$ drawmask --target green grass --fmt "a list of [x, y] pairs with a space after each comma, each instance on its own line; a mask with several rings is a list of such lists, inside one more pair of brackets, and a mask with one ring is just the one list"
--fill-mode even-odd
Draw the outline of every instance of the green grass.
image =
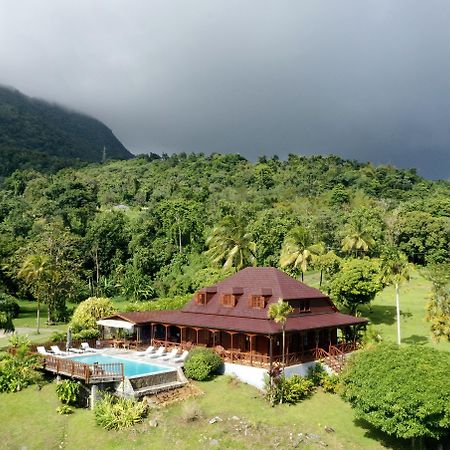
[[[128, 448], [139, 449], [160, 448], [197, 449], [210, 447], [212, 439], [218, 441], [216, 448], [243, 449], [280, 448], [291, 448], [300, 433], [312, 433], [320, 436], [320, 441], [326, 443], [330, 449], [357, 449], [408, 448], [403, 441], [392, 440], [369, 429], [356, 425], [351, 408], [337, 396], [318, 392], [311, 398], [295, 406], [281, 405], [271, 408], [256, 389], [244, 384], [232, 382], [222, 376], [212, 381], [197, 384], [206, 394], [180, 404], [151, 410], [149, 418], [158, 418], [158, 428], [150, 428], [147, 421], [131, 430], [117, 432], [104, 430], [95, 425], [93, 413], [85, 409], [77, 409], [73, 415], [61, 416], [55, 413], [59, 403], [56, 397], [54, 383], [47, 385], [39, 391], [35, 386], [14, 394], [0, 394], [0, 415], [2, 448], [55, 449], [61, 448], [68, 449], [94, 448], [99, 449], [121, 449]], [[182, 418], [186, 404], [193, 404], [203, 413], [196, 422], [185, 422]], [[299, 444], [301, 448], [320, 448], [313, 442]], [[208, 423], [209, 419], [218, 415], [224, 421], [213, 424]], [[323, 430], [325, 426], [332, 427], [336, 432], [328, 433]], [[240, 420], [231, 420], [236, 415]]]
[[[418, 270], [413, 270], [410, 281], [403, 283], [400, 288], [401, 324], [401, 331], [402, 343], [409, 344], [428, 345], [440, 350], [450, 351], [450, 343], [443, 341], [437, 343], [431, 337], [430, 328], [429, 323], [425, 320], [426, 310], [426, 304], [431, 291], [431, 283], [422, 276]], [[369, 319], [372, 327], [376, 329], [384, 340], [396, 342], [397, 338], [395, 296], [395, 291], [394, 287], [390, 286], [377, 295], [370, 307], [366, 305], [360, 308], [361, 315]], [[319, 277], [318, 273], [308, 273], [305, 277], [305, 283], [315, 287], [319, 287]]]

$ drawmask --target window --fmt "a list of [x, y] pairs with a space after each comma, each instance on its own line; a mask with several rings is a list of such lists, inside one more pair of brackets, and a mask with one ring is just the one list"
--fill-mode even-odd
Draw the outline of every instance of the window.
[[266, 299], [264, 296], [260, 296], [254, 295], [250, 297], [250, 306], [254, 308], [264, 309], [266, 305]]
[[301, 301], [298, 310], [299, 313], [306, 312], [310, 312], [310, 305], [309, 301]]
[[198, 292], [196, 296], [196, 304], [201, 305], [206, 305], [207, 301], [207, 293], [204, 293]]
[[223, 294], [222, 297], [222, 305], [228, 307], [234, 307], [236, 304], [236, 296], [232, 294]]

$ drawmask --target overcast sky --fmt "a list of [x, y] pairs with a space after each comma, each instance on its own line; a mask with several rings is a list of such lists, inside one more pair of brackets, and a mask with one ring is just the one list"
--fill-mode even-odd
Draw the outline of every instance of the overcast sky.
[[132, 153], [158, 152], [238, 152], [252, 160], [261, 155], [333, 153], [346, 158], [418, 168], [420, 174], [432, 178], [450, 178], [450, 2], [433, 0], [312, 0], [274, 1], [194, 0], [0, 0], [0, 82], [17, 88], [26, 94], [57, 102], [87, 113], [105, 122]]

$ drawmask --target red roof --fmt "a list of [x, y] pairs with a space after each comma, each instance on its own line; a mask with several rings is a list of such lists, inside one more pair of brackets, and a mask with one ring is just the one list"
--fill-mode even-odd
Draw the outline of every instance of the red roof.
[[[147, 312], [140, 312], [118, 313], [113, 317], [123, 319], [135, 324], [141, 324], [159, 323], [192, 327], [204, 328], [244, 332], [262, 334], [277, 334], [281, 332], [281, 325], [268, 318], [262, 319], [257, 319], [205, 314], [198, 314], [180, 311], [149, 311]], [[348, 315], [335, 312], [330, 314], [325, 314], [307, 315], [288, 318], [286, 324], [286, 331], [319, 329], [323, 328], [361, 324], [367, 323], [367, 319], [355, 317]]]
[[[328, 307], [329, 312], [333, 312], [333, 306], [328, 297], [318, 290], [296, 280], [280, 270], [270, 267], [251, 267], [242, 270], [211, 287], [201, 289], [200, 292], [210, 292], [210, 297], [206, 305], [200, 305], [193, 301], [184, 306], [182, 311], [200, 314], [216, 314], [226, 316], [257, 318], [267, 319], [267, 307], [263, 309], [252, 308], [249, 304], [249, 297], [253, 295], [266, 296], [267, 304], [275, 303], [281, 298], [285, 300], [309, 300], [312, 308], [315, 303]], [[238, 295], [237, 305], [233, 307], [223, 306], [221, 302], [223, 294], [234, 294]]]
[[[287, 301], [302, 300], [308, 300], [311, 311], [295, 315], [288, 318], [286, 324], [286, 331], [315, 329], [368, 323], [367, 319], [354, 317], [349, 315], [339, 313], [329, 298], [318, 290], [308, 286], [294, 279], [288, 275], [274, 268], [247, 268], [214, 285], [199, 290], [208, 296], [208, 301], [206, 305], [198, 305], [194, 299], [179, 311], [157, 311], [118, 313], [115, 316], [136, 324], [161, 323], [193, 327], [235, 331], [263, 334], [276, 334], [281, 332], [281, 325], [276, 323], [267, 317], [268, 305], [277, 301], [281, 298]], [[266, 307], [261, 309], [251, 307], [248, 300], [253, 295], [262, 295], [266, 297], [267, 303]], [[222, 306], [222, 297], [225, 293], [237, 295], [237, 304], [233, 307]]]

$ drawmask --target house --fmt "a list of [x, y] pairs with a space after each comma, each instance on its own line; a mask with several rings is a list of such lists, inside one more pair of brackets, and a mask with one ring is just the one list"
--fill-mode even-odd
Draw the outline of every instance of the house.
[[[248, 381], [257, 377], [259, 386], [268, 368], [282, 360], [282, 325], [268, 318], [268, 306], [281, 298], [294, 308], [285, 325], [286, 336], [285, 359], [287, 374], [297, 373], [304, 374], [311, 362], [331, 354], [341, 354], [355, 349], [357, 330], [367, 324], [367, 319], [340, 313], [328, 296], [316, 289], [303, 284], [278, 269], [267, 267], [252, 267], [244, 269], [212, 286], [204, 287], [196, 293], [191, 301], [180, 310], [118, 313], [105, 320], [121, 320], [134, 325], [137, 341], [167, 346], [177, 346], [184, 348], [202, 346], [214, 348], [225, 360], [225, 373], [233, 373]], [[252, 369], [259, 369], [258, 375], [253, 374]]]

